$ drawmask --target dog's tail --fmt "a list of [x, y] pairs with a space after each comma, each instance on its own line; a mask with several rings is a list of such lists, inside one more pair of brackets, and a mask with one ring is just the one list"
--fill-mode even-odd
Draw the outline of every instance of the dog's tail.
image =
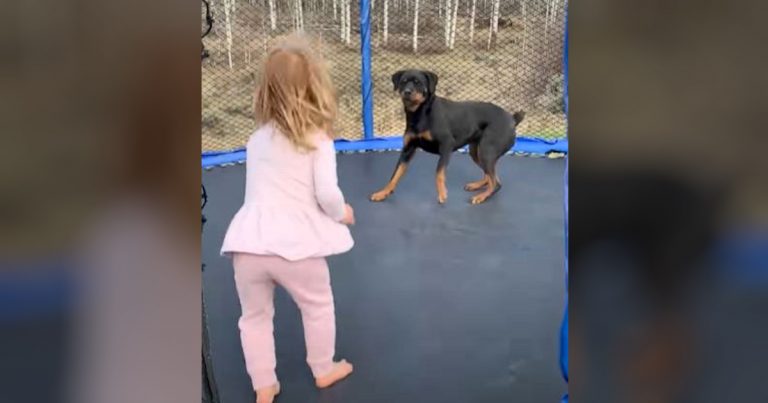
[[521, 123], [525, 116], [525, 111], [519, 111], [512, 114], [512, 115], [515, 122], [515, 126], [519, 125]]

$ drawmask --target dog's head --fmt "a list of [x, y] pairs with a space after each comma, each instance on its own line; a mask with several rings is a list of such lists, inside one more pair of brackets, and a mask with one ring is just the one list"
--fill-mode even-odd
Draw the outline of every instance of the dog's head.
[[438, 79], [437, 75], [431, 71], [413, 70], [402, 70], [392, 74], [392, 81], [395, 89], [400, 94], [406, 109], [414, 111], [423, 103], [428, 100], [434, 95]]

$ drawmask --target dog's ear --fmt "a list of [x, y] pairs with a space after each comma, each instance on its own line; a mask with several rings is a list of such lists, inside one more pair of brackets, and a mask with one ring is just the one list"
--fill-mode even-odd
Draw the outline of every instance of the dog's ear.
[[395, 91], [396, 89], [397, 91], [401, 76], [406, 72], [403, 70], [402, 70], [395, 72], [391, 77], [394, 88]]
[[438, 77], [436, 73], [429, 71], [423, 71], [423, 73], [427, 79], [427, 86], [430, 94], [434, 95], [438, 81]]

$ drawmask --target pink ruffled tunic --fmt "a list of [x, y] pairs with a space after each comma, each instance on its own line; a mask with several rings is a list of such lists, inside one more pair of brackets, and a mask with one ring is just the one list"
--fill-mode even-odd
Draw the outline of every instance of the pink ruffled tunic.
[[342, 253], [351, 249], [354, 243], [347, 225], [339, 223], [345, 213], [345, 203], [343, 195], [337, 184], [336, 157], [333, 141], [321, 133], [311, 136], [318, 149], [304, 153], [300, 152], [272, 125], [265, 125], [254, 132], [247, 143], [246, 185], [244, 203], [232, 220], [226, 233], [221, 251], [223, 255], [228, 256], [235, 251], [261, 255], [276, 255], [291, 261]]

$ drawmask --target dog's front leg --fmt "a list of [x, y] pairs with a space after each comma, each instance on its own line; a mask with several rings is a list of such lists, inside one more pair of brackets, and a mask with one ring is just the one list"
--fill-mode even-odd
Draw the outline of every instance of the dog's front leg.
[[436, 173], [436, 179], [435, 179], [438, 201], [441, 204], [445, 203], [447, 199], [447, 189], [445, 183], [446, 172], [445, 172], [451, 156], [453, 152], [453, 144], [448, 142], [440, 143], [439, 152], [439, 158]]
[[376, 202], [385, 200], [390, 195], [393, 193], [397, 185], [407, 170], [408, 165], [415, 153], [416, 149], [415, 143], [409, 136], [405, 136], [404, 141], [404, 146], [395, 170], [390, 180], [385, 187], [371, 195], [369, 200]]

